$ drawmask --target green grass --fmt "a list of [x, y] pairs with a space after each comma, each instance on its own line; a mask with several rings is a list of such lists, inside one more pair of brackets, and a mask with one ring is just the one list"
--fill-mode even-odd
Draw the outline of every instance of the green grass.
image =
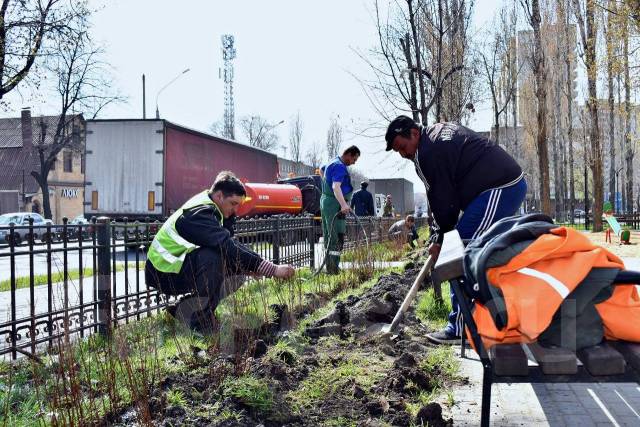
[[249, 375], [245, 375], [238, 378], [228, 378], [223, 385], [223, 395], [227, 397], [232, 397], [238, 400], [245, 405], [261, 412], [269, 412], [273, 405], [273, 396], [267, 384], [263, 381]]
[[341, 261], [348, 262], [361, 262], [371, 258], [381, 262], [390, 262], [400, 260], [406, 253], [409, 246], [405, 244], [400, 244], [395, 241], [387, 240], [382, 242], [371, 243], [368, 249], [364, 246], [344, 251], [341, 257]]
[[429, 351], [426, 358], [421, 362], [420, 367], [428, 373], [436, 383], [434, 385], [439, 388], [443, 387], [447, 381], [451, 381], [459, 378], [458, 371], [459, 373], [460, 364], [458, 359], [454, 352], [453, 347], [449, 346], [437, 346]]
[[321, 401], [338, 395], [347, 399], [352, 398], [350, 386], [355, 384], [367, 391], [376, 381], [381, 379], [383, 375], [375, 370], [370, 368], [362, 358], [354, 358], [339, 362], [335, 367], [333, 363], [326, 361], [324, 365], [310, 373], [310, 375], [294, 390], [288, 393], [287, 398], [292, 404], [295, 411], [302, 411], [306, 408], [312, 407]]
[[[0, 365], [0, 420], [7, 419], [7, 425], [47, 425], [52, 423], [51, 416], [56, 413], [58, 425], [92, 424], [106, 414], [130, 406], [133, 402], [143, 400], [150, 394], [150, 389], [168, 374], [180, 372], [193, 372], [191, 345], [202, 345], [201, 341], [190, 332], [181, 332], [171, 325], [171, 320], [164, 316], [155, 316], [116, 328], [111, 340], [95, 335], [69, 346], [61, 345], [61, 355], [41, 355], [42, 364], [23, 359], [11, 364]], [[168, 401], [174, 404], [186, 405], [184, 395], [179, 390], [172, 390], [167, 395]]]
[[445, 403], [450, 407], [455, 404], [453, 393], [449, 388], [448, 384], [452, 382], [460, 379], [459, 370], [460, 364], [458, 359], [451, 346], [439, 346], [434, 348], [430, 348], [426, 358], [421, 361], [419, 366], [428, 374], [431, 381], [431, 391], [421, 390], [417, 395], [414, 401], [407, 404], [407, 409], [410, 414], [415, 417], [420, 408], [439, 399], [442, 394], [445, 394]]
[[[30, 287], [30, 276], [22, 276], [16, 278], [16, 289], [25, 288]], [[34, 275], [34, 286], [48, 285], [48, 275], [46, 274]], [[59, 283], [64, 281], [65, 276], [63, 271], [52, 271], [51, 276], [51, 283]], [[67, 280], [70, 281], [79, 279], [80, 275], [80, 269], [71, 269], [67, 271]], [[0, 281], [0, 292], [5, 291], [9, 291], [11, 288], [11, 279]], [[94, 275], [94, 270], [91, 268], [84, 268], [82, 271], [83, 278], [88, 279]], [[116, 272], [124, 271], [125, 267], [124, 263], [118, 263], [116, 266]], [[127, 268], [135, 268], [135, 262], [130, 262]], [[140, 261], [139, 266], [140, 269], [144, 269], [144, 263]]]
[[187, 407], [187, 402], [183, 391], [174, 389], [170, 389], [172, 390], [167, 391], [166, 395], [167, 401], [170, 405], [183, 407]]
[[419, 294], [418, 297], [416, 309], [416, 314], [418, 318], [430, 328], [433, 330], [438, 330], [444, 327], [447, 322], [447, 317], [451, 309], [451, 304], [449, 296], [450, 293], [448, 281], [441, 284], [442, 299], [436, 298], [432, 287], [426, 291]]

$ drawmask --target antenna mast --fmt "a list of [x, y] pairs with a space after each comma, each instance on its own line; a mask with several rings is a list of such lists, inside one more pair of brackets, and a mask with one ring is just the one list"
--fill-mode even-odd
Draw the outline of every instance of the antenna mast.
[[222, 52], [224, 64], [223, 73], [222, 77], [224, 82], [224, 137], [231, 139], [235, 139], [235, 133], [233, 88], [233, 80], [234, 74], [233, 61], [236, 56], [236, 51], [234, 45], [234, 36], [230, 34], [226, 34], [221, 36], [222, 46]]

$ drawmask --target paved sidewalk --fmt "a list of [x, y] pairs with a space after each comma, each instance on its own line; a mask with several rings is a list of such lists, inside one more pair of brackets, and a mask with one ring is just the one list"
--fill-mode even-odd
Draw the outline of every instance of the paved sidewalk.
[[[633, 383], [564, 383], [530, 384], [517, 383], [513, 384], [494, 384], [492, 389], [491, 426], [524, 426], [579, 427], [602, 426], [640, 426], [640, 385]], [[447, 411], [453, 419], [454, 425], [471, 426], [479, 426], [481, 410], [481, 395], [482, 366], [475, 352], [468, 350], [466, 359], [461, 359], [461, 375], [469, 377], [469, 384], [453, 390], [455, 405]], [[456, 350], [459, 355], [459, 346]]]
[[[492, 389], [491, 426], [547, 426], [558, 427], [623, 426], [640, 426], [640, 385], [635, 383], [568, 383], [530, 384], [517, 383], [513, 384], [494, 384]], [[482, 367], [477, 354], [472, 350], [468, 350], [466, 359], [461, 359], [461, 375], [469, 378], [469, 384], [453, 389], [455, 405], [444, 412], [453, 417], [454, 425], [471, 426], [478, 426], [480, 422], [482, 391], [481, 393]], [[626, 268], [640, 271], [640, 258], [624, 258]], [[456, 351], [459, 356], [459, 345]]]

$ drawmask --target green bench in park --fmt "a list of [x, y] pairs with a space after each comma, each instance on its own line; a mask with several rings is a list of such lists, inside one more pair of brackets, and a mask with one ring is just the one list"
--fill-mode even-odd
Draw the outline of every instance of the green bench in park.
[[[432, 273], [432, 284], [439, 287], [440, 282], [448, 280], [458, 299], [463, 317], [463, 321], [477, 351], [483, 368], [481, 415], [480, 426], [489, 427], [492, 383], [537, 383], [560, 382], [571, 383], [640, 382], [640, 344], [617, 341], [613, 342], [605, 341], [598, 345], [580, 350], [576, 352], [560, 347], [546, 348], [537, 343], [525, 344], [500, 344], [492, 346], [488, 351], [483, 344], [476, 324], [472, 316], [473, 303], [462, 285], [464, 245], [456, 230], [445, 234], [442, 250]], [[640, 272], [621, 271], [613, 282], [622, 284], [640, 283]], [[464, 333], [461, 342], [461, 357], [465, 358], [465, 340]]]

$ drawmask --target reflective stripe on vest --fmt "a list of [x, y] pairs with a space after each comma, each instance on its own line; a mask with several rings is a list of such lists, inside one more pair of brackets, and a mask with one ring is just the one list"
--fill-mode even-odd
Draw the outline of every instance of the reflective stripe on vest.
[[218, 213], [221, 225], [223, 222], [223, 216], [217, 205], [209, 198], [208, 191], [203, 191], [190, 199], [179, 209], [171, 215], [158, 232], [155, 237], [148, 252], [148, 259], [158, 271], [170, 273], [179, 273], [187, 254], [197, 248], [198, 246], [188, 241], [181, 236], [174, 227], [177, 220], [182, 214], [185, 209], [190, 209], [202, 206], [213, 205]]

